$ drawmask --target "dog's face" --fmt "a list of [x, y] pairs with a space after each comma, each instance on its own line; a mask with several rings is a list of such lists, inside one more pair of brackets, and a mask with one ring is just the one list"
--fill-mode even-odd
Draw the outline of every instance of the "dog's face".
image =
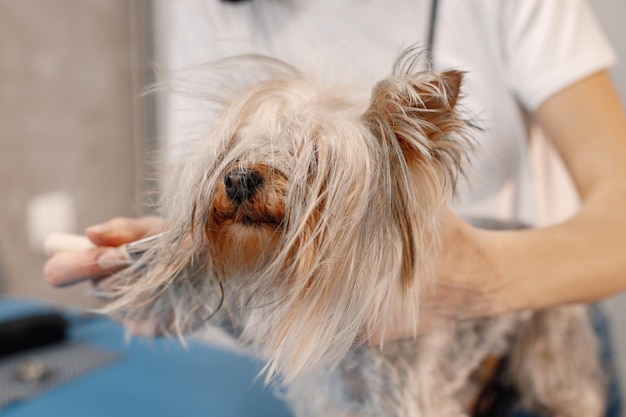
[[415, 56], [409, 51], [397, 62], [392, 75], [375, 86], [369, 103], [356, 103], [336, 90], [321, 89], [291, 67], [270, 61], [278, 70], [225, 101], [225, 108], [208, 137], [192, 159], [184, 161], [177, 172], [176, 189], [163, 198], [168, 210], [164, 238], [136, 264], [117, 277], [120, 297], [111, 307], [135, 319], [152, 320], [158, 333], [185, 332], [204, 323], [209, 316], [232, 327], [244, 341], [259, 348], [271, 374], [277, 371], [288, 378], [321, 362], [339, 360], [351, 346], [400, 317], [402, 303], [417, 305], [418, 284], [426, 279], [435, 254], [438, 213], [455, 182], [467, 140], [466, 125], [455, 111], [461, 80], [460, 72], [414, 72]]
[[[292, 277], [296, 281], [309, 280], [315, 267], [335, 256], [325, 239], [349, 231], [354, 220], [368, 216], [367, 207], [374, 194], [374, 167], [373, 154], [379, 150], [371, 141], [371, 134], [360, 117], [363, 113], [352, 103], [324, 95], [303, 79], [295, 78], [272, 80], [251, 88], [239, 107], [242, 117], [227, 129], [230, 134], [226, 141], [229, 148], [208, 187], [211, 191], [210, 200], [203, 204], [203, 218], [200, 223], [205, 233], [211, 259], [220, 261], [215, 270], [224, 282], [247, 278], [270, 268], [283, 275], [282, 282]], [[333, 225], [350, 218], [343, 228]]]

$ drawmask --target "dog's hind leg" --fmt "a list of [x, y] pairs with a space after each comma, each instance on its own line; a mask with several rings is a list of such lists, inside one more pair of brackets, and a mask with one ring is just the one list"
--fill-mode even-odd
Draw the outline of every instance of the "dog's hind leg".
[[511, 358], [511, 376], [521, 395], [524, 406], [552, 416], [565, 417], [583, 416], [588, 417], [599, 417], [603, 415], [605, 407], [605, 378], [601, 365], [597, 343], [586, 308], [581, 306], [558, 308], [537, 312], [523, 330], [514, 347]]

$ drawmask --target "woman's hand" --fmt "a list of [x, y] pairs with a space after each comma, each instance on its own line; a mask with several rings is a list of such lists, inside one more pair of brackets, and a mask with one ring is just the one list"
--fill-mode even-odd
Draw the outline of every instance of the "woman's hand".
[[161, 225], [163, 219], [151, 216], [134, 219], [128, 218], [116, 218], [104, 223], [87, 228], [84, 233], [97, 247], [84, 251], [66, 251], [58, 253], [49, 258], [44, 267], [44, 276], [51, 285], [59, 287], [73, 284], [87, 280], [98, 280], [106, 277], [119, 270], [123, 256], [116, 248], [121, 245], [141, 238], [145, 236], [156, 232]]
[[[626, 290], [626, 192], [626, 115], [608, 75], [601, 72], [590, 76], [557, 93], [538, 108], [535, 116], [563, 159], [573, 179], [581, 198], [581, 208], [575, 215], [563, 222], [548, 227], [518, 231], [490, 231], [473, 228], [449, 212], [444, 215], [440, 263], [436, 272], [437, 280], [432, 289], [423, 291], [420, 304], [419, 332], [425, 332], [437, 326], [459, 319], [500, 314], [514, 311], [543, 309], [565, 304], [594, 302]], [[413, 331], [400, 322], [397, 327], [386, 332], [384, 339], [412, 337]]]
[[433, 327], [460, 319], [498, 314], [502, 308], [497, 297], [498, 290], [507, 284], [507, 276], [501, 269], [497, 234], [473, 227], [448, 210], [443, 213], [441, 236], [441, 251], [436, 270], [436, 281], [433, 286], [422, 289], [420, 304], [420, 332], [429, 330]]
[[[442, 212], [441, 233], [441, 249], [435, 270], [436, 280], [433, 284], [422, 287], [420, 295], [418, 333], [422, 334], [462, 319], [492, 315], [502, 312], [504, 308], [499, 301], [500, 289], [508, 285], [507, 275], [502, 273], [500, 268], [498, 234], [473, 227], [448, 210]], [[376, 334], [369, 342], [375, 346], [384, 340], [409, 338], [414, 337], [413, 320], [406, 320], [387, 330], [385, 335]]]

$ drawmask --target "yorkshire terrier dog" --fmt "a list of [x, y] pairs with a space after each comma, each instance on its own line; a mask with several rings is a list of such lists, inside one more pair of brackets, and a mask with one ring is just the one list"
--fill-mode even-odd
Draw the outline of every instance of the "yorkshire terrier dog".
[[295, 416], [458, 417], [480, 413], [471, 401], [482, 388], [476, 375], [488, 357], [507, 357], [502, 378], [519, 393], [519, 402], [545, 416], [600, 417], [604, 409], [604, 384], [595, 339], [584, 307], [567, 307], [457, 322], [417, 337], [371, 346], [367, 340], [400, 321], [413, 320], [415, 328], [420, 295], [433, 280], [433, 265], [438, 253], [438, 232], [443, 210], [454, 189], [472, 142], [470, 125], [458, 110], [463, 73], [456, 71], [421, 70], [421, 55], [411, 48], [399, 56], [389, 77], [376, 84], [368, 100], [358, 100], [341, 88], [325, 88], [286, 63], [255, 55], [224, 60], [212, 68], [223, 75], [212, 102], [223, 109], [197, 146], [168, 174], [171, 184], [162, 195], [163, 232], [141, 258], [109, 280], [113, 299], [107, 310], [131, 321], [149, 322], [153, 333], [185, 335], [211, 324], [226, 330], [244, 348], [264, 362], [267, 379], [282, 385]]

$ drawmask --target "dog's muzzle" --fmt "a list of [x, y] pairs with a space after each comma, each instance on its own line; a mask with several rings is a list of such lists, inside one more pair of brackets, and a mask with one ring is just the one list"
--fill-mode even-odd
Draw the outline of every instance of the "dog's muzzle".
[[259, 188], [263, 181], [262, 177], [257, 171], [246, 169], [234, 169], [226, 174], [224, 178], [224, 182], [226, 194], [232, 202], [238, 205], [251, 199]]

